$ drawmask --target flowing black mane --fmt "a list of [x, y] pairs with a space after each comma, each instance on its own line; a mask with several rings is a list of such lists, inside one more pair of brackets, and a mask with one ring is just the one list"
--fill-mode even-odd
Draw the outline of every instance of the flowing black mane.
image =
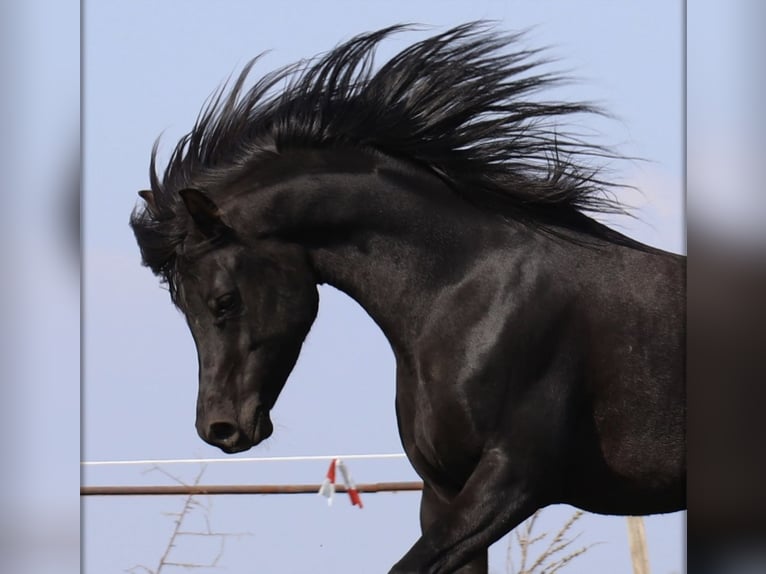
[[225, 84], [210, 98], [191, 131], [178, 142], [161, 179], [156, 170], [157, 144], [153, 150], [150, 173], [154, 206], [135, 210], [130, 219], [146, 265], [172, 283], [176, 252], [187, 231], [187, 217], [177, 192], [192, 186], [223, 194], [227, 183], [288, 149], [350, 146], [370, 149], [416, 163], [436, 172], [466, 199], [533, 225], [561, 221], [608, 236], [581, 213], [586, 212], [612, 213], [625, 211], [608, 193], [613, 185], [600, 179], [590, 160], [617, 157], [605, 148], [567, 135], [557, 123], [563, 117], [578, 113], [601, 113], [586, 103], [552, 103], [531, 101], [530, 96], [562, 80], [558, 75], [540, 72], [540, 50], [507, 50], [517, 46], [521, 34], [503, 35], [492, 32], [486, 24], [471, 22], [412, 45], [375, 70], [373, 59], [379, 42], [408, 26], [394, 26], [356, 37], [315, 60], [304, 61], [269, 73], [247, 91], [242, 88], [257, 57], [246, 66], [230, 90]]

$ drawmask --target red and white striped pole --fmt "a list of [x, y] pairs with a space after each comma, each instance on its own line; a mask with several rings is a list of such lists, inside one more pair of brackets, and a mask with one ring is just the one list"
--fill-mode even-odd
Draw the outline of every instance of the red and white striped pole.
[[343, 476], [345, 485], [351, 501], [352, 505], [358, 506], [361, 510], [363, 506], [358, 490], [349, 473], [346, 466], [342, 461], [338, 459], [338, 466]]
[[318, 495], [328, 498], [328, 505], [332, 504], [333, 498], [335, 493], [336, 471], [336, 467], [340, 469], [341, 474], [352, 504], [363, 509], [363, 504], [359, 493], [355, 483], [354, 483], [346, 466], [340, 459], [332, 459], [325, 478], [318, 491]]
[[335, 493], [336, 467], [337, 459], [332, 459], [325, 478], [322, 483], [318, 492], [318, 495], [326, 497], [328, 500], [328, 506], [332, 505], [333, 499]]

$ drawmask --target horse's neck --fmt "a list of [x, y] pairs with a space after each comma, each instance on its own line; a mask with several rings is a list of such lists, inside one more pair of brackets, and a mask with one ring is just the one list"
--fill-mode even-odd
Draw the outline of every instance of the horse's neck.
[[342, 241], [334, 241], [310, 248], [310, 257], [321, 280], [338, 288], [360, 303], [379, 325], [393, 344], [407, 345], [403, 338], [417, 337], [433, 307], [433, 302], [447, 285], [457, 282], [468, 262], [478, 257], [482, 231], [480, 225], [469, 217], [459, 218], [457, 211], [434, 202], [426, 194], [414, 193], [392, 184], [384, 177], [377, 177], [380, 188], [373, 186], [365, 192], [358, 215], [363, 224], [352, 228]]
[[382, 329], [394, 346], [407, 344], [402, 338], [416, 336], [432, 307], [434, 299], [449, 285], [457, 282], [468, 265], [472, 264], [500, 227], [505, 227], [498, 218], [474, 208], [459, 198], [436, 176], [381, 157], [373, 164], [355, 172], [313, 173], [292, 178], [273, 187], [268, 212], [278, 216], [267, 225], [279, 230], [277, 234], [305, 245], [319, 282], [330, 284], [345, 292], [363, 306]]

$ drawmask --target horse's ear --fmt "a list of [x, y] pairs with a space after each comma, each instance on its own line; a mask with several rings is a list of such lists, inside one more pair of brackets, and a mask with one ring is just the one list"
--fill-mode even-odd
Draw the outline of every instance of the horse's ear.
[[158, 212], [154, 196], [153, 191], [149, 190], [142, 190], [137, 193], [146, 203], [149, 209], [152, 214], [157, 214]]
[[221, 219], [221, 212], [217, 205], [203, 192], [197, 189], [189, 188], [180, 191], [179, 193], [188, 211], [196, 225], [205, 237], [209, 238], [220, 237], [231, 230]]

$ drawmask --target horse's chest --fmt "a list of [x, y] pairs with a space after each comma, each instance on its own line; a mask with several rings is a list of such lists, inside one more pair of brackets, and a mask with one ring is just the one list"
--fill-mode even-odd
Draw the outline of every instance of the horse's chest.
[[484, 444], [473, 418], [470, 407], [447, 389], [433, 389], [420, 384], [409, 385], [406, 390], [399, 389], [397, 393], [397, 413], [400, 432], [405, 449], [414, 467], [423, 478], [432, 482], [462, 483], [472, 470]]

